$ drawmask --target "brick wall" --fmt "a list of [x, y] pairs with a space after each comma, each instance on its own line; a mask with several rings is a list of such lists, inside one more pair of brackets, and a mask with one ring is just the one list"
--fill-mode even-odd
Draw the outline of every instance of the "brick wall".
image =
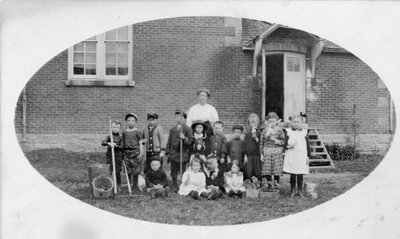
[[[350, 54], [327, 53], [323, 53], [319, 58], [317, 62], [315, 79], [308, 82], [307, 93], [307, 109], [308, 119], [312, 127], [322, 128], [321, 133], [344, 133], [352, 129], [351, 124], [354, 117], [360, 125], [359, 131], [362, 133], [389, 133], [389, 92], [383, 83], [379, 89], [378, 86], [379, 77], [364, 63], [356, 57]], [[353, 116], [353, 108], [355, 104], [355, 113]]]
[[[65, 87], [63, 80], [67, 80], [67, 51], [60, 53], [43, 66], [26, 85], [27, 103], [27, 132], [31, 134], [80, 133], [107, 133], [109, 116], [122, 118], [127, 112], [136, 112], [139, 116], [139, 127], [143, 127], [146, 112], [153, 111], [160, 115], [160, 124], [169, 129], [174, 123], [174, 109], [179, 108], [187, 109], [197, 102], [196, 92], [199, 87], [209, 87], [212, 95], [208, 102], [217, 108], [221, 118], [226, 124], [225, 133], [229, 133], [231, 126], [237, 123], [244, 124], [249, 113], [254, 112], [261, 115], [261, 92], [258, 81], [251, 79], [253, 51], [242, 51], [239, 38], [242, 34], [242, 21], [221, 17], [188, 17], [152, 21], [133, 25], [133, 77], [136, 83], [135, 87]], [[388, 133], [389, 123], [388, 90], [384, 87], [378, 87], [378, 76], [364, 63], [350, 54], [323, 53], [318, 60], [316, 71], [316, 78], [307, 82], [307, 112], [311, 126], [324, 129], [320, 133], [346, 133], [352, 118], [352, 107], [356, 104], [356, 117], [361, 122], [361, 133]], [[16, 106], [15, 124], [17, 132], [22, 132], [22, 96]], [[271, 36], [275, 42], [279, 36], [288, 36], [286, 30], [282, 30]]]
[[[235, 123], [244, 124], [249, 113], [253, 111], [260, 114], [260, 90], [256, 82], [249, 80], [252, 64], [252, 54], [242, 52], [240, 40], [237, 46], [233, 46], [236, 33], [241, 35], [241, 25], [236, 25], [234, 20], [221, 17], [189, 17], [185, 18], [157, 20], [133, 25], [133, 77], [136, 83], [135, 87], [65, 87], [62, 81], [67, 79], [67, 50], [52, 59], [37, 72], [28, 83], [26, 88], [27, 100], [27, 133], [96, 133], [107, 132], [109, 116], [117, 116], [122, 118], [127, 112], [136, 112], [139, 116], [139, 127], [142, 127], [145, 120], [146, 111], [154, 111], [160, 114], [160, 124], [169, 129], [174, 123], [174, 111], [177, 107], [187, 109], [197, 102], [196, 95], [197, 88], [206, 87], [210, 89], [212, 94], [209, 102], [217, 108], [221, 119], [226, 122], [226, 132]], [[22, 132], [22, 103], [20, 98], [17, 105], [15, 123], [17, 132]]]

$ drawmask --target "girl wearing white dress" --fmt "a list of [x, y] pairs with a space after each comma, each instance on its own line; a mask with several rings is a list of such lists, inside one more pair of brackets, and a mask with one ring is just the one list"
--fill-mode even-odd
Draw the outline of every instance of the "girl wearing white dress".
[[[306, 127], [302, 122], [302, 116], [296, 116], [292, 118], [291, 126], [287, 130], [287, 150], [285, 153], [283, 169], [284, 172], [290, 174], [291, 194], [292, 198], [297, 195], [301, 197], [304, 197], [302, 193], [303, 185], [303, 175], [309, 174], [308, 157], [307, 135], [307, 131]], [[295, 192], [296, 183], [297, 181], [297, 192]]]
[[193, 158], [188, 168], [185, 172], [182, 177], [182, 183], [180, 186], [178, 194], [181, 195], [187, 196], [187, 195], [191, 196], [195, 200], [199, 199], [199, 196], [206, 197], [208, 196], [206, 188], [206, 181], [205, 174], [199, 169], [201, 168], [200, 164], [200, 160], [197, 158]]
[[243, 185], [243, 173], [238, 169], [240, 169], [238, 161], [234, 161], [231, 166], [231, 170], [228, 172], [224, 173], [225, 179], [225, 183], [224, 187], [229, 196], [232, 197], [236, 195], [241, 199], [246, 190], [244, 186]]

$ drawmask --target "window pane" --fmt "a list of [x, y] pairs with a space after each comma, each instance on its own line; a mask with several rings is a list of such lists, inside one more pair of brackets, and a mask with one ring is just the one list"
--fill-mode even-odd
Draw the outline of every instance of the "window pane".
[[106, 56], [106, 61], [107, 65], [114, 64], [116, 64], [116, 54], [114, 53], [107, 53]]
[[116, 30], [114, 30], [106, 32], [106, 40], [116, 40]]
[[293, 71], [293, 58], [292, 57], [288, 57], [287, 60], [287, 71]]
[[128, 51], [128, 43], [118, 43], [118, 52], [120, 52], [127, 53]]
[[127, 27], [123, 29], [118, 29], [117, 38], [119, 40], [128, 40], [128, 31]]
[[84, 51], [84, 43], [82, 42], [80, 43], [79, 43], [75, 45], [74, 46], [74, 51]]
[[119, 53], [118, 56], [118, 63], [119, 65], [124, 64], [125, 66], [128, 62], [128, 54]]
[[106, 52], [116, 52], [116, 43], [111, 42], [107, 42], [106, 45]]
[[83, 75], [84, 73], [84, 65], [82, 64], [74, 64], [73, 71], [74, 74], [79, 75]]
[[85, 70], [86, 75], [95, 75], [96, 73], [96, 65], [94, 64], [87, 64], [86, 67], [86, 72]]
[[87, 53], [86, 56], [86, 63], [96, 63], [96, 53]]
[[106, 75], [116, 75], [116, 69], [115, 65], [107, 65], [106, 68]]
[[294, 67], [294, 71], [296, 72], [300, 72], [300, 65], [299, 64], [295, 64]]
[[119, 66], [118, 69], [118, 75], [128, 75], [128, 66]]
[[84, 53], [74, 53], [73, 62], [76, 63], [84, 63]]
[[96, 49], [96, 43], [92, 42], [88, 43], [90, 42], [86, 42], [86, 51], [91, 51], [93, 52], [94, 51], [95, 53]]

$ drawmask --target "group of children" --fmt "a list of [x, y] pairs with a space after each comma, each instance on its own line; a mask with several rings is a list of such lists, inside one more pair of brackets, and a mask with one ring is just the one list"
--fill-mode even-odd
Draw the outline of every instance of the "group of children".
[[[229, 141], [223, 134], [223, 121], [214, 121], [211, 132], [203, 121], [194, 121], [190, 128], [185, 124], [186, 112], [179, 110], [175, 110], [176, 125], [170, 129], [167, 143], [164, 139], [162, 127], [157, 124], [158, 114], [147, 114], [148, 125], [141, 131], [136, 126], [138, 117], [134, 114], [129, 112], [125, 117], [127, 127], [120, 136], [121, 123], [113, 121], [112, 126], [113, 145], [109, 136], [101, 142], [103, 146], [108, 146], [107, 155], [107, 163], [111, 164], [111, 147], [114, 147], [115, 154], [117, 185], [121, 185], [121, 166], [124, 162], [133, 187], [136, 187], [139, 174], [145, 174], [145, 180], [148, 192], [152, 198], [168, 196], [171, 189], [181, 195], [189, 196], [194, 199], [205, 198], [212, 200], [220, 198], [226, 193], [230, 197], [243, 197], [247, 191], [244, 185], [244, 180], [251, 180], [261, 182], [261, 187], [268, 189], [278, 189], [280, 177], [285, 173], [290, 173], [291, 197], [298, 195], [302, 198], [303, 175], [308, 173], [308, 153], [307, 126], [303, 121], [303, 116], [293, 116], [291, 122], [281, 123], [277, 114], [273, 112], [268, 113], [265, 124], [260, 125], [259, 117], [252, 113], [248, 118], [249, 130], [243, 135], [244, 127], [240, 125], [233, 126], [231, 139]], [[162, 163], [165, 155], [171, 166], [172, 185], [168, 182], [166, 173], [162, 168]], [[178, 175], [181, 175], [181, 183], [178, 187]]]

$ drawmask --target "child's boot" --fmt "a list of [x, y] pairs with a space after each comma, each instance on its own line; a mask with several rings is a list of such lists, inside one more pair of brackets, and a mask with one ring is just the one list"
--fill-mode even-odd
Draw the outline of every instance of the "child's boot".
[[168, 197], [168, 196], [170, 192], [170, 187], [168, 186], [167, 185], [163, 192], [163, 197]]
[[172, 190], [177, 193], [178, 192], [177, 177], [172, 177]]
[[233, 197], [235, 194], [233, 190], [230, 190], [228, 194], [230, 196], [228, 197]]
[[238, 198], [242, 198], [243, 196], [243, 192], [239, 190], [237, 194], [238, 194]]

